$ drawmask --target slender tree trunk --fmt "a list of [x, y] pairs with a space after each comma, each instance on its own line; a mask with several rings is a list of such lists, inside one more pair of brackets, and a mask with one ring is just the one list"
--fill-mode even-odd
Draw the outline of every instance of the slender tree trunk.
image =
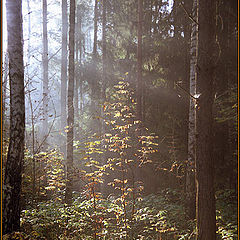
[[78, 29], [78, 35], [79, 33], [78, 40], [79, 56], [79, 60], [80, 66], [81, 68], [83, 53], [82, 55], [83, 47], [83, 39], [82, 24], [82, 18], [81, 13], [82, 15], [81, 6], [82, 5], [78, 5], [77, 15]]
[[80, 70], [80, 64], [81, 66], [80, 57], [80, 53], [81, 43], [80, 36], [81, 26], [80, 28], [81, 22], [81, 18], [80, 14], [81, 14], [80, 10], [80, 6], [78, 4], [77, 9], [77, 22], [75, 25], [75, 44], [76, 48], [75, 53], [76, 51], [75, 62], [75, 87], [74, 100], [75, 124], [75, 129], [76, 129], [75, 133], [75, 137], [77, 137], [79, 133], [79, 120], [80, 122], [79, 116], [80, 118], [79, 111], [79, 96]]
[[[27, 60], [25, 68], [25, 77], [26, 81], [25, 84], [25, 88], [29, 91], [31, 86], [30, 77], [29, 69], [30, 67], [30, 50], [31, 32], [31, 14], [29, 14], [30, 12], [30, 4], [29, 0], [27, 0], [27, 4], [28, 18], [28, 32], [27, 49]], [[31, 113], [29, 111], [28, 107], [26, 107], [25, 112], [26, 120], [25, 118], [26, 123], [30, 122], [32, 120], [30, 119]], [[26, 138], [26, 144], [28, 142]]]
[[193, 0], [193, 5], [192, 16], [195, 21], [196, 22], [192, 22], [191, 42], [190, 53], [190, 86], [189, 84], [190, 90], [189, 120], [188, 143], [188, 158], [186, 170], [186, 204], [187, 212], [190, 218], [195, 219], [195, 172], [196, 150], [196, 102], [195, 98], [196, 94], [197, 60], [198, 42], [198, 27], [197, 23], [198, 19], [197, 0]]
[[[36, 191], [36, 171], [35, 154], [35, 133], [34, 116], [33, 105], [32, 103], [31, 94], [29, 91], [29, 97], [30, 113], [29, 115], [31, 119], [32, 131], [31, 129], [32, 135], [32, 179], [33, 177], [32, 184], [32, 200], [34, 200]], [[30, 82], [30, 75], [29, 71], [30, 59], [30, 51], [31, 33], [31, 17], [30, 10], [31, 12], [30, 6], [30, 2], [31, 1], [27, 0], [28, 16], [28, 44], [27, 55], [28, 59], [27, 64], [27, 79], [28, 85]]]
[[[190, 45], [191, 27], [191, 23], [192, 23], [188, 16], [185, 13], [184, 18], [183, 30], [184, 32], [184, 47], [185, 45], [184, 52], [185, 52], [184, 57], [184, 72], [185, 72], [183, 80], [183, 87], [187, 92], [191, 91], [189, 89], [190, 83], [189, 79], [190, 73]], [[184, 1], [184, 6], [187, 11], [190, 12], [193, 7], [191, 3], [187, 0]], [[188, 114], [189, 110], [189, 107], [186, 107], [186, 111]]]
[[79, 79], [79, 101], [80, 99], [79, 104], [79, 108], [80, 114], [82, 117], [83, 109], [83, 78], [82, 67], [83, 49], [83, 41], [82, 24], [82, 19], [81, 15], [80, 6], [79, 7], [79, 17], [78, 21], [79, 35], [79, 43], [78, 41], [79, 49], [79, 73], [78, 71]]
[[[31, 40], [30, 42], [31, 38], [31, 17], [30, 10], [31, 12], [30, 5], [30, 0], [27, 0], [28, 16], [28, 51], [27, 49], [28, 53], [27, 51], [28, 63], [27, 62], [28, 66], [30, 65], [30, 46]], [[27, 69], [28, 73], [28, 79], [29, 77], [29, 66]]]
[[79, 80], [80, 82], [79, 75], [79, 68], [78, 64], [76, 64], [76, 68], [74, 69], [76, 69], [75, 80], [74, 97], [74, 106], [75, 118], [74, 116], [75, 122], [75, 138], [78, 139], [79, 133], [79, 116], [80, 118], [79, 111]]
[[[63, 133], [65, 136], [65, 132], [64, 130], [66, 126], [67, 122], [66, 117], [66, 99], [67, 91], [66, 93], [67, 85], [67, 33], [68, 29], [67, 12], [67, 0], [62, 0], [62, 39], [61, 68], [61, 129]], [[61, 150], [64, 154], [65, 158], [66, 156], [66, 148], [65, 143], [66, 145], [65, 137], [64, 135], [63, 140]]]
[[104, 102], [106, 98], [106, 69], [107, 61], [106, 44], [106, 0], [103, 0], [103, 5], [102, 22], [102, 72], [102, 98]]
[[197, 87], [197, 91], [200, 95], [197, 101], [196, 126], [197, 135], [196, 140], [196, 173], [197, 195], [197, 206], [196, 210], [197, 218], [197, 240], [212, 240], [216, 239], [216, 214], [215, 203], [214, 180], [214, 168], [212, 139], [213, 133], [212, 129], [213, 119], [212, 113], [213, 99], [213, 89], [215, 57], [214, 50], [215, 46], [215, 24], [216, 26], [215, 18], [216, 2], [207, 0], [199, 0], [199, 17], [198, 56]]
[[[47, 136], [48, 132], [48, 106], [49, 102], [48, 98], [49, 93], [48, 84], [48, 45], [47, 26], [47, 0], [42, 0], [43, 14], [43, 53], [42, 57], [43, 71], [43, 138], [45, 138]], [[47, 145], [47, 138], [45, 144], [45, 149]]]
[[[84, 61], [85, 55], [85, 36], [82, 31], [82, 26], [81, 28], [81, 42], [80, 55], [81, 59], [80, 61], [82, 64], [83, 59]], [[83, 97], [83, 72], [79, 73], [81, 74], [80, 83], [80, 112], [83, 113], [83, 108], [84, 104]]]
[[[107, 77], [107, 57], [106, 38], [106, 20], [107, 16], [106, 1], [108, 0], [103, 0], [102, 11], [102, 85], [101, 94], [102, 106], [100, 112], [101, 118], [102, 118], [100, 122], [101, 126], [100, 127], [100, 131], [99, 135], [101, 135], [103, 139], [102, 138], [101, 148], [104, 149], [104, 136], [106, 132], [105, 124], [103, 118], [104, 120], [104, 112], [103, 107], [105, 103], [106, 99], [106, 95]], [[107, 182], [106, 177], [104, 183], [100, 185], [100, 190], [105, 196], [107, 187], [106, 182], [107, 184]], [[101, 160], [102, 164], [105, 164], [107, 158], [105, 152], [101, 155]]]
[[142, 119], [142, 32], [143, 14], [143, 0], [138, 0], [138, 36], [137, 55], [137, 116], [141, 121]]
[[9, 66], [10, 96], [10, 138], [5, 173], [4, 183], [3, 214], [3, 234], [4, 234], [19, 230], [20, 226], [20, 198], [22, 178], [22, 172], [24, 152], [24, 143], [25, 121], [25, 112], [24, 89], [24, 76], [23, 53], [22, 19], [22, 2], [18, 0], [6, 0], [7, 18], [8, 42]]
[[28, 40], [27, 55], [27, 69], [26, 67], [27, 71], [27, 82], [29, 85], [30, 79], [29, 67], [30, 65], [30, 53], [31, 55], [30, 51], [31, 37], [31, 17], [30, 10], [31, 12], [30, 5], [30, 0], [27, 0], [28, 17]]
[[2, 86], [2, 114], [3, 112], [2, 119], [3, 124], [5, 120], [4, 115], [5, 117], [6, 105], [6, 104], [7, 84], [9, 72], [9, 63], [8, 54], [7, 51], [5, 55], [4, 66], [4, 76]]
[[31, 125], [32, 129], [31, 128], [32, 138], [32, 179], [33, 177], [32, 184], [32, 200], [36, 199], [35, 198], [36, 190], [36, 170], [35, 153], [35, 132], [34, 115], [34, 111], [31, 97], [31, 93], [29, 91], [29, 100], [31, 121]]
[[[107, 57], [106, 40], [106, 13], [106, 0], [103, 0], [103, 4], [102, 21], [102, 85], [101, 94], [101, 96], [103, 104], [106, 100], [106, 94], [107, 76]], [[105, 131], [104, 128], [104, 124], [102, 120], [101, 125], [101, 132], [103, 135]], [[103, 111], [101, 108], [101, 115], [103, 118]]]
[[86, 36], [87, 35], [83, 34], [82, 41], [83, 41], [82, 46], [83, 46], [82, 53], [82, 58], [85, 59], [86, 57], [86, 50], [87, 48], [86, 44], [87, 46], [86, 40]]
[[97, 107], [97, 89], [98, 85], [97, 68], [97, 24], [98, 14], [97, 7], [98, 1], [95, 1], [94, 14], [94, 39], [93, 43], [92, 62], [92, 75], [90, 79], [91, 93], [91, 102], [92, 122], [92, 128], [93, 132], [97, 133], [99, 129], [98, 125], [98, 121], [97, 116], [101, 115], [100, 114]]
[[[190, 87], [189, 89], [190, 83], [190, 43], [191, 27], [191, 23], [192, 23], [187, 14], [185, 14], [184, 17], [184, 23], [183, 27], [184, 35], [184, 66], [183, 85], [182, 85], [184, 90], [185, 89], [187, 93], [190, 93]], [[195, 192], [195, 180], [194, 176], [190, 178], [191, 170], [189, 169], [189, 165], [187, 161], [185, 167], [184, 186], [184, 190], [185, 194], [189, 194], [187, 198], [189, 199], [185, 198], [185, 204], [186, 213], [191, 217], [189, 218], [194, 219], [195, 215], [195, 201], [196, 203], [195, 195], [191, 194], [191, 193], [191, 192]], [[183, 124], [186, 120], [186, 124], [183, 125], [184, 131], [184, 150], [186, 158], [187, 160], [188, 158], [188, 145], [189, 123], [189, 117], [190, 103], [191, 99], [189, 97], [189, 104], [186, 104], [183, 109], [184, 113], [184, 117]], [[193, 7], [191, 2], [185, 0], [184, 3], [184, 7], [189, 13]], [[186, 187], [186, 184], [188, 180], [188, 190]], [[191, 188], [191, 182], [194, 189]], [[187, 97], [190, 95], [186, 95]], [[182, 11], [184, 11], [183, 8]], [[194, 170], [195, 172], [195, 167]], [[190, 196], [193, 195], [192, 197]], [[188, 175], [188, 179], [187, 178]]]
[[66, 203], [71, 203], [72, 199], [72, 185], [73, 163], [73, 147], [74, 115], [73, 97], [74, 95], [74, 71], [75, 67], [74, 62], [74, 55], [75, 23], [75, 0], [70, 0], [70, 13], [69, 20], [70, 24], [69, 37], [69, 70], [68, 91], [68, 95], [67, 102], [68, 112], [67, 123], [68, 127], [67, 136], [67, 177], [66, 190], [65, 197]]
[[97, 35], [98, 27], [97, 23], [98, 17], [98, 0], [95, 0], [94, 13], [94, 37], [93, 52], [93, 56], [94, 60], [96, 60], [97, 46]]
[[83, 104], [84, 106], [83, 99], [83, 75], [81, 71], [80, 76], [80, 87], [79, 85], [80, 89], [80, 113], [82, 116], [83, 110]]

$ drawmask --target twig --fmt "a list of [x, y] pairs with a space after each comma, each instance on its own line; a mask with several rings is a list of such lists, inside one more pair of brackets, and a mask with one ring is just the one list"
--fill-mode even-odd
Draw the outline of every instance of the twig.
[[49, 61], [63, 48], [61, 47], [47, 60]]
[[195, 100], [199, 99], [190, 94], [187, 90], [182, 87], [177, 83], [174, 84], [177, 86], [181, 89], [188, 95]]
[[199, 24], [192, 16], [186, 9], [184, 5], [180, 2], [179, 5], [180, 3], [180, 5], [183, 9], [185, 13], [186, 13], [190, 20], [197, 24], [199, 27]]

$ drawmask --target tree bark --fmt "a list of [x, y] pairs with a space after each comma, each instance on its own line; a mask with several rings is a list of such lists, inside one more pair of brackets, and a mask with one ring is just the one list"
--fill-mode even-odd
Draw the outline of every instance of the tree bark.
[[4, 72], [3, 70], [4, 76], [2, 84], [2, 114], [3, 112], [2, 118], [2, 122], [4, 123], [5, 119], [4, 115], [5, 117], [6, 105], [7, 89], [8, 76], [9, 74], [9, 64], [8, 53], [7, 51], [5, 55], [4, 66]]
[[94, 13], [94, 37], [93, 52], [93, 56], [94, 60], [96, 60], [97, 48], [97, 35], [98, 27], [97, 23], [98, 17], [98, 0], [95, 0]]
[[[68, 29], [67, 12], [67, 0], [62, 0], [62, 39], [61, 66], [61, 129], [63, 132], [63, 134], [65, 135], [64, 129], [65, 129], [67, 123], [66, 116], [66, 99], [67, 91], [66, 93], [67, 85], [67, 33]], [[63, 139], [61, 150], [62, 153], [63, 151], [65, 158], [66, 156], [66, 149], [65, 145], [66, 143], [65, 138], [66, 137], [64, 135]]]
[[214, 180], [214, 171], [213, 150], [212, 139], [213, 133], [212, 129], [213, 119], [212, 113], [213, 99], [213, 89], [215, 57], [214, 51], [215, 45], [215, 30], [216, 26], [215, 17], [216, 4], [215, 1], [203, 0], [199, 0], [199, 21], [198, 52], [197, 75], [197, 93], [200, 95], [197, 101], [196, 122], [196, 131], [197, 135], [196, 140], [196, 175], [197, 193], [196, 202], [197, 206], [196, 210], [197, 220], [197, 240], [212, 240], [216, 239], [216, 216], [215, 203]]
[[137, 115], [138, 119], [142, 120], [142, 31], [143, 13], [143, 0], [138, 0], [138, 35], [137, 54]]
[[22, 2], [18, 0], [6, 0], [7, 18], [8, 42], [9, 66], [10, 96], [10, 138], [7, 159], [5, 171], [4, 186], [3, 211], [3, 234], [4, 234], [19, 230], [20, 226], [20, 198], [22, 178], [22, 172], [24, 152], [24, 143], [25, 121], [24, 83], [24, 76], [23, 53], [22, 19]]
[[74, 55], [75, 23], [75, 0], [70, 0], [70, 13], [69, 20], [70, 24], [69, 37], [69, 69], [68, 90], [68, 95], [67, 102], [68, 112], [67, 123], [68, 127], [67, 136], [67, 178], [66, 187], [65, 200], [67, 204], [71, 203], [72, 199], [72, 185], [73, 163], [73, 143], [74, 113], [73, 99], [74, 93], [74, 71], [75, 67], [74, 62]]
[[[77, 15], [78, 35], [78, 43], [77, 41], [79, 53], [79, 57], [78, 64], [79, 62], [78, 69], [78, 73], [77, 73], [79, 80], [79, 87], [78, 85], [79, 91], [79, 106], [80, 116], [82, 116], [83, 106], [83, 78], [82, 67], [83, 49], [84, 49], [83, 42], [83, 37], [84, 35], [82, 31], [82, 18], [81, 13], [82, 15], [81, 7], [82, 6], [78, 5]], [[78, 124], [81, 125], [81, 123]]]
[[[42, 57], [43, 75], [43, 120], [43, 139], [46, 138], [46, 137], [48, 133], [48, 105], [49, 101], [48, 99], [49, 95], [48, 82], [48, 45], [47, 26], [47, 0], [43, 0], [42, 2], [43, 12], [43, 53]], [[46, 141], [44, 145], [46, 151], [47, 143], [47, 138]]]
[[103, 102], [106, 98], [106, 68], [107, 62], [106, 45], [106, 0], [103, 0], [103, 5], [102, 22], [102, 72], [102, 96]]
[[191, 42], [190, 51], [190, 86], [189, 84], [190, 89], [189, 116], [189, 120], [188, 143], [188, 158], [186, 170], [186, 204], [187, 212], [190, 218], [193, 219], [195, 218], [195, 172], [196, 150], [196, 102], [195, 98], [196, 94], [196, 87], [197, 81], [196, 83], [197, 71], [197, 62], [198, 40], [198, 29], [197, 20], [198, 22], [197, 0], [193, 0], [193, 5], [192, 16], [195, 21], [196, 22], [192, 22]]
[[80, 74], [81, 58], [80, 54], [81, 42], [80, 38], [81, 30], [81, 17], [80, 4], [79, 6], [78, 4], [76, 13], [77, 17], [77, 21], [75, 25], [75, 44], [76, 48], [75, 53], [76, 51], [75, 62], [75, 87], [74, 100], [75, 124], [75, 129], [76, 129], [75, 133], [75, 137], [77, 138], [79, 134], [79, 120], [80, 122], [79, 116], [80, 118], [79, 111], [79, 93], [80, 77], [81, 79]]

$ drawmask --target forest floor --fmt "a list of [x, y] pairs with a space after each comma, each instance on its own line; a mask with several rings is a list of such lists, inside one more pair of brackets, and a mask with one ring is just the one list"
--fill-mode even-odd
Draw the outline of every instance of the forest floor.
[[[80, 194], [74, 192], [74, 199], [72, 205], [68, 206], [55, 199], [39, 203], [33, 207], [23, 210], [21, 220], [21, 232], [10, 235], [4, 236], [3, 240], [10, 239], [45, 239], [49, 240], [62, 239], [87, 239], [142, 239], [151, 240], [157, 239], [167, 240], [178, 239], [182, 240], [187, 239], [195, 239], [195, 220], [189, 219], [185, 212], [182, 194], [175, 190], [167, 189], [158, 194], [153, 194], [140, 198], [135, 199], [135, 201], [129, 200], [124, 202], [119, 198], [115, 197], [88, 199]], [[216, 201], [217, 239], [224, 239], [233, 240], [237, 239], [237, 201], [235, 193], [230, 190], [225, 190], [216, 192]]]

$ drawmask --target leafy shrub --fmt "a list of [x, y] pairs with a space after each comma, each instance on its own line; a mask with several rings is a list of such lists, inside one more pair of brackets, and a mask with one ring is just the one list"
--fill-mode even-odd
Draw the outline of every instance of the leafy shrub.
[[[124, 238], [129, 239], [151, 239], [156, 238], [160, 234], [163, 236], [171, 236], [163, 239], [171, 239], [172, 236], [178, 236], [183, 229], [183, 225], [181, 219], [177, 223], [173, 220], [185, 218], [184, 210], [181, 206], [173, 205], [161, 196], [151, 195], [137, 201], [135, 211], [132, 215], [131, 211], [133, 202], [130, 202], [127, 206], [127, 213], [126, 220], [122, 205], [115, 196], [107, 199], [96, 199], [96, 208], [93, 207], [93, 199], [87, 199], [80, 196], [76, 196], [71, 207], [58, 202], [50, 201], [38, 204], [36, 209], [26, 210], [23, 211], [21, 220], [22, 230], [27, 233], [36, 232], [44, 239], [120, 239]], [[122, 224], [126, 221], [127, 225]]]
[[[76, 193], [74, 195], [74, 200], [71, 206], [68, 206], [59, 202], [50, 201], [39, 203], [36, 208], [22, 211], [21, 226], [24, 233], [31, 239], [61, 239], [122, 239], [157, 239], [170, 240], [174, 239], [185, 240], [195, 239], [195, 220], [189, 220], [184, 209], [181, 197], [181, 193], [175, 190], [167, 189], [157, 195], [152, 194], [136, 200], [134, 214], [132, 211], [132, 206], [133, 202], [129, 200], [126, 206], [126, 216], [123, 207], [118, 197], [109, 196], [107, 199], [96, 198], [94, 204], [94, 198], [89, 199]], [[216, 204], [217, 208], [217, 224], [218, 228], [217, 235], [218, 239], [226, 239], [233, 240], [237, 239], [237, 221], [236, 200], [231, 190], [218, 192], [216, 193], [217, 200]]]

